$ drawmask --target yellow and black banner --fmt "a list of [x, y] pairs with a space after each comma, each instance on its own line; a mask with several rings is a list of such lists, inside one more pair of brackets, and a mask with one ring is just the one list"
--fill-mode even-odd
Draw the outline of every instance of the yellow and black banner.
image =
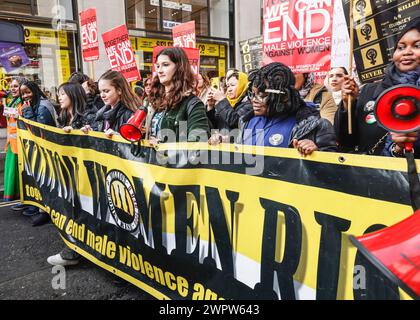
[[236, 145], [209, 146], [205, 143], [167, 144], [155, 149], [146, 145], [135, 148], [118, 136], [108, 139], [101, 133], [84, 134], [76, 130], [67, 135], [60, 130], [25, 120], [19, 120], [19, 165], [21, 173], [21, 194], [25, 203], [36, 205], [49, 213], [66, 244], [97, 265], [123, 278], [159, 299], [213, 300], [218, 299], [334, 299], [366, 300], [379, 299], [408, 299], [407, 295], [387, 279], [366, 260], [348, 240], [349, 234], [357, 236], [395, 224], [412, 214], [405, 160], [399, 159], [318, 152], [304, 159], [293, 149], [258, 148]]

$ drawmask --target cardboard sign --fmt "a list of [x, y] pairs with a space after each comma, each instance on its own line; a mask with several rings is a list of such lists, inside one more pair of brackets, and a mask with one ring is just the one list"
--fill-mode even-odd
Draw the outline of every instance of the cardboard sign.
[[129, 83], [130, 82], [137, 81], [141, 79], [134, 52], [132, 49], [131, 43], [126, 25], [122, 25], [118, 27], [107, 32], [102, 35], [106, 51], [112, 70], [117, 71], [122, 73]]
[[[401, 32], [410, 21], [415, 18], [420, 16], [420, 11], [419, 0], [412, 1], [408, 0], [389, 0], [378, 5], [376, 3], [365, 0], [361, 0], [353, 2], [354, 32], [354, 41], [353, 52], [359, 76], [362, 83], [371, 83], [380, 80], [384, 77], [386, 69], [393, 59], [394, 47]], [[349, 18], [349, 9], [350, 5], [349, 0], [344, 0], [343, 2], [345, 17]]]
[[[200, 56], [199, 49], [191, 48], [182, 48], [186, 53], [193, 71], [194, 75], [198, 75], [199, 74], [200, 66]], [[157, 46], [153, 48], [153, 66], [152, 68], [153, 70], [154, 75], [156, 71], [155, 67], [156, 61], [157, 56], [163, 49], [170, 48], [168, 47]]]
[[174, 27], [172, 29], [174, 43], [174, 47], [191, 48], [196, 48], [196, 40], [195, 21], [191, 21]]
[[263, 44], [263, 63], [268, 64], [272, 62], [280, 62], [288, 66], [296, 73], [302, 73], [318, 71], [326, 71], [330, 70], [331, 55], [334, 0], [292, 0], [283, 2], [271, 0], [264, 0], [264, 21]]
[[15, 43], [10, 43], [0, 42], [0, 64], [5, 68], [7, 73], [9, 73], [22, 67], [28, 65], [30, 61], [22, 45]]
[[97, 23], [96, 8], [90, 8], [86, 10], [79, 13], [80, 18], [81, 32], [81, 39], [83, 58], [84, 62], [90, 61], [94, 61], [99, 59], [99, 44]]

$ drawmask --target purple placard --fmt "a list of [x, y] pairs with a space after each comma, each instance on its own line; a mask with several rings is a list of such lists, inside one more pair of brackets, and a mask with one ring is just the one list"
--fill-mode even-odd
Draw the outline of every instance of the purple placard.
[[9, 73], [21, 67], [28, 65], [30, 61], [24, 49], [21, 44], [12, 43], [0, 42], [0, 64], [7, 70], [5, 71]]

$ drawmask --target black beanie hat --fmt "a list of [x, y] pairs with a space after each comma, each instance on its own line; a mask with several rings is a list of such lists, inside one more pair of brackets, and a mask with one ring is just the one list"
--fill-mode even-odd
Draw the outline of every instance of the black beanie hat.
[[419, 16], [409, 20], [411, 21], [407, 23], [405, 27], [401, 32], [401, 33], [397, 35], [396, 44], [395, 42], [394, 50], [394, 52], [396, 48], [398, 44], [398, 43], [404, 35], [408, 32], [413, 29], [416, 29], [419, 33], [420, 31], [420, 16]]

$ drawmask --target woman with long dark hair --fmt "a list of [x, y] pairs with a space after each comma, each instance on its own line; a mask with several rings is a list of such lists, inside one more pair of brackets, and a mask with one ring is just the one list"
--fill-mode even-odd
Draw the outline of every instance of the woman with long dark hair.
[[20, 95], [23, 102], [22, 109], [22, 113], [24, 118], [47, 125], [56, 127], [58, 123], [57, 120], [57, 114], [54, 107], [44, 94], [36, 83], [32, 81], [28, 81], [21, 84], [20, 89]]
[[[152, 88], [150, 96], [150, 101], [153, 106], [155, 112], [151, 118], [151, 122], [147, 125], [151, 138], [151, 143], [165, 142], [169, 140], [172, 142], [180, 141], [180, 137], [185, 137], [189, 141], [196, 141], [203, 137], [207, 139], [210, 131], [204, 105], [202, 101], [193, 94], [196, 80], [186, 54], [182, 48], [165, 48], [157, 55], [156, 64], [157, 75], [152, 82]], [[161, 134], [163, 130], [173, 133], [173, 137], [164, 136]], [[181, 122], [186, 122], [186, 131], [180, 126]]]
[[73, 129], [81, 129], [84, 125], [89, 125], [94, 129], [96, 129], [96, 124], [95, 120], [97, 111], [93, 104], [87, 104], [87, 96], [82, 86], [77, 83], [63, 83], [58, 89], [58, 98], [61, 110], [58, 118], [59, 126], [63, 128], [65, 132], [69, 133]]
[[[57, 114], [54, 107], [50, 101], [49, 101], [36, 83], [31, 81], [27, 81], [22, 83], [20, 87], [20, 97], [23, 102], [22, 109], [22, 113], [24, 118], [46, 125], [55, 127], [58, 125]], [[34, 206], [28, 206], [28, 208], [24, 210], [22, 214], [28, 217], [34, 217], [32, 221], [32, 226], [40, 226], [50, 221], [49, 215], [41, 210]]]

